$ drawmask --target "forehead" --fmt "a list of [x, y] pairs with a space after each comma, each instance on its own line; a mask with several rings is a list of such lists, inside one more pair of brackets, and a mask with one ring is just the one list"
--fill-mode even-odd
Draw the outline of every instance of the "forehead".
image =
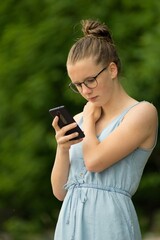
[[69, 76], [71, 80], [76, 81], [81, 81], [86, 78], [94, 76], [97, 72], [98, 69], [99, 71], [99, 66], [97, 65], [93, 59], [94, 58], [85, 58], [85, 59], [78, 61], [74, 64], [67, 64], [67, 71]]

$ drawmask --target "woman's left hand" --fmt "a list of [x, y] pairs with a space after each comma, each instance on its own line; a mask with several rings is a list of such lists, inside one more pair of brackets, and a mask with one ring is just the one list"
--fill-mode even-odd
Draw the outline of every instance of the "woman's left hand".
[[99, 119], [101, 117], [102, 109], [101, 107], [96, 106], [93, 104], [89, 102], [86, 102], [88, 103], [84, 106], [83, 113], [83, 118], [88, 119], [86, 118], [91, 118], [94, 120], [95, 124]]

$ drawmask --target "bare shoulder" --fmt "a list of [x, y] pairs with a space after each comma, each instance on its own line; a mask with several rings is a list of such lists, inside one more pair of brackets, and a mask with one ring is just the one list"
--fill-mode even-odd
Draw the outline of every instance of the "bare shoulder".
[[144, 108], [144, 110], [150, 111], [157, 114], [157, 110], [155, 106], [151, 103], [147, 101], [142, 101], [144, 102], [141, 102], [137, 105], [140, 107]]
[[141, 102], [137, 105], [131, 109], [130, 113], [128, 115], [132, 116], [134, 119], [135, 121], [135, 118], [141, 120], [142, 122], [144, 121], [150, 123], [148, 122], [152, 123], [156, 123], [158, 119], [157, 109], [156, 108], [153, 104], [146, 101], [142, 101], [144, 102]]
[[144, 148], [149, 149], [153, 147], [154, 145], [157, 132], [158, 122], [158, 116], [156, 108], [154, 105], [148, 102], [144, 101], [145, 102], [141, 102], [131, 109], [125, 117], [123, 122], [128, 129], [130, 128], [131, 129], [132, 137], [136, 132], [137, 137], [142, 140], [141, 141], [139, 146]]
[[83, 116], [83, 112], [79, 113], [74, 116], [74, 120], [78, 123], [82, 117]]

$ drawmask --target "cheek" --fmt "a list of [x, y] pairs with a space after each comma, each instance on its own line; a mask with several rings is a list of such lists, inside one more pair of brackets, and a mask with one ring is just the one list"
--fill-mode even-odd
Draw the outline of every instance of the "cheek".
[[99, 90], [99, 94], [102, 98], [103, 100], [101, 101], [105, 102], [107, 101], [112, 97], [114, 89], [113, 82], [111, 81], [107, 81], [109, 80], [105, 81], [100, 87]]
[[107, 92], [108, 94], [111, 90], [112, 92], [113, 86], [113, 84], [111, 80], [109, 79], [105, 80], [104, 79], [103, 83], [100, 83], [102, 84], [98, 86], [101, 88], [99, 88], [101, 92], [105, 92], [106, 93]]

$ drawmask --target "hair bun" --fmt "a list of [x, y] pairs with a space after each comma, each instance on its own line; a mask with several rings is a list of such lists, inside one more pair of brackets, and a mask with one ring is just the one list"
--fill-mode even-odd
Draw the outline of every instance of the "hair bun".
[[113, 40], [109, 31], [108, 27], [104, 24], [101, 23], [97, 21], [89, 20], [83, 20], [81, 21], [82, 27], [82, 31], [85, 37], [89, 37], [102, 38], [106, 40], [108, 42], [113, 43]]

